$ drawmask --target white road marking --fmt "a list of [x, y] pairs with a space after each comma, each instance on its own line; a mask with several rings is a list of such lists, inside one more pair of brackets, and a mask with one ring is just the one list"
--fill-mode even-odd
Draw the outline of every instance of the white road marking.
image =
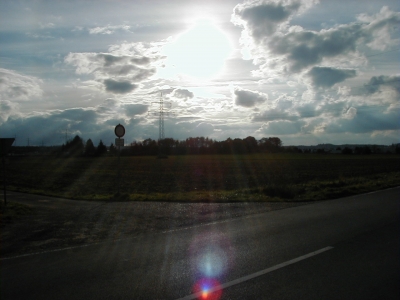
[[[296, 258], [282, 263], [266, 269], [262, 270], [246, 276], [239, 278], [223, 284], [217, 287], [209, 289], [207, 292], [210, 293], [236, 285], [241, 283], [255, 278], [266, 274], [276, 270], [298, 262], [319, 254], [329, 250], [333, 249], [332, 245], [318, 250]], [[176, 299], [181, 300], [200, 299], [202, 295], [202, 291], [194, 294], [188, 295], [182, 298]]]

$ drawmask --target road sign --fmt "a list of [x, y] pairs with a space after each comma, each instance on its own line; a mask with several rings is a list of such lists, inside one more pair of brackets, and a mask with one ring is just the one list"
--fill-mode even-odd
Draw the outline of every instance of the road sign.
[[116, 138], [115, 141], [115, 146], [125, 147], [124, 146], [124, 139]]
[[119, 124], [115, 127], [115, 132], [116, 136], [120, 138], [124, 136], [125, 132], [125, 129], [123, 125]]

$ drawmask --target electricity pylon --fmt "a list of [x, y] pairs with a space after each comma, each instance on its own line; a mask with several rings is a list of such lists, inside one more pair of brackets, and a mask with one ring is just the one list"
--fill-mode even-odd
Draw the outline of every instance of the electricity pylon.
[[[165, 109], [165, 104], [171, 107], [171, 103], [170, 102], [166, 103], [164, 102], [162, 92], [161, 92], [159, 101], [151, 102], [159, 105], [159, 108], [157, 112], [159, 119], [159, 132], [158, 147], [159, 151], [158, 158], [167, 158], [167, 156], [165, 152], [165, 147], [163, 141], [164, 143], [165, 138], [164, 121], [164, 117], [165, 115], [169, 115], [170, 113], [169, 109]], [[150, 114], [150, 110], [148, 114], [149, 115]]]

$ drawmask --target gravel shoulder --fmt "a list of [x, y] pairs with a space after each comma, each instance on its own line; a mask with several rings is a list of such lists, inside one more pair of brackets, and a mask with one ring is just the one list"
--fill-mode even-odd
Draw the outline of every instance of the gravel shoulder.
[[26, 204], [32, 208], [32, 213], [10, 223], [2, 224], [0, 236], [1, 241], [0, 258], [51, 250], [110, 240], [109, 241], [146, 234], [191, 226], [234, 218], [307, 204], [307, 202], [298, 203], [290, 202], [246, 203], [176, 203], [154, 202], [114, 202], [80, 201], [12, 192], [8, 192], [6, 201]]

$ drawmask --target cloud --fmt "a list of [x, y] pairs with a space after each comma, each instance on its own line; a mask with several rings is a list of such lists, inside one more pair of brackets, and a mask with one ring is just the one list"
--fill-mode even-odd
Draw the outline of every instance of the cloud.
[[259, 130], [257, 131], [264, 135], [266, 134], [271, 135], [287, 135], [300, 133], [302, 131], [302, 127], [306, 124], [305, 123], [304, 121], [297, 120], [299, 121], [293, 121], [280, 120], [276, 121], [271, 121], [263, 124]]
[[174, 89], [172, 96], [176, 98], [181, 99], [187, 100], [193, 98], [194, 96], [194, 94], [190, 91], [186, 89], [182, 89], [178, 88], [179, 89]]
[[65, 57], [64, 62], [75, 67], [77, 74], [88, 75], [94, 76], [95, 80], [103, 85], [105, 91], [116, 94], [127, 94], [135, 90], [139, 87], [139, 83], [149, 80], [155, 73], [159, 62], [162, 58], [158, 53], [158, 48], [150, 43], [131, 43], [111, 46], [108, 53], [70, 53]]
[[0, 100], [0, 124], [1, 124], [7, 121], [9, 117], [14, 115], [18, 115], [18, 113], [19, 105], [10, 101], [6, 100]]
[[373, 94], [379, 92], [381, 87], [386, 87], [390, 88], [396, 92], [398, 98], [400, 95], [400, 76], [394, 75], [396, 76], [388, 76], [382, 75], [380, 76], [376, 76], [372, 77], [368, 83], [364, 85], [365, 91], [369, 94]]
[[373, 133], [375, 131], [399, 130], [400, 110], [399, 108], [385, 112], [385, 107], [377, 106], [359, 106], [356, 111], [351, 108], [346, 112], [352, 116], [344, 119], [335, 118], [331, 120], [325, 125], [325, 133]]
[[391, 39], [391, 31], [394, 27], [398, 26], [400, 17], [400, 12], [392, 12], [388, 7], [383, 6], [379, 13], [371, 16], [364, 14], [359, 15], [357, 19], [361, 22], [368, 24], [365, 28], [365, 30], [370, 36], [367, 41], [370, 48], [378, 50], [385, 50], [388, 46], [393, 45], [397, 45], [399, 41], [398, 39]]
[[341, 82], [347, 79], [347, 78], [351, 78], [356, 76], [356, 71], [348, 69], [338, 69], [327, 67], [314, 67], [306, 74], [311, 78], [313, 86], [320, 87], [331, 87], [337, 83]]
[[212, 134], [214, 130], [214, 126], [211, 124], [206, 122], [202, 122], [198, 124], [197, 125], [197, 126], [191, 130], [191, 136], [195, 137], [199, 137], [204, 136], [202, 137], [207, 137]]
[[21, 101], [29, 101], [38, 98], [42, 96], [43, 92], [41, 88], [42, 81], [37, 78], [32, 76], [22, 75], [12, 70], [4, 69], [0, 68], [0, 97], [2, 100]]
[[85, 122], [92, 123], [97, 121], [97, 115], [94, 109], [88, 108], [90, 109], [78, 108], [72, 108], [70, 109], [51, 111], [47, 113], [49, 119], [53, 121], [58, 121], [60, 120], [72, 122]]
[[234, 9], [234, 13], [232, 16], [232, 21], [234, 24], [244, 26], [248, 33], [256, 42], [261, 43], [264, 38], [269, 35], [274, 34], [279, 26], [288, 22], [295, 13], [301, 8], [301, 1], [250, 1], [242, 4], [238, 4]]
[[[299, 26], [290, 26], [290, 21], [296, 13], [301, 13], [316, 3], [315, 1], [253, 1], [237, 5], [231, 19], [235, 25], [242, 27], [242, 46], [248, 48], [255, 63], [260, 67], [261, 71], [268, 74], [275, 70], [283, 74], [299, 73], [322, 64], [328, 67], [333, 67], [337, 68], [339, 63], [347, 67], [353, 64], [360, 64], [357, 59], [348, 60], [341, 59], [359, 53], [359, 45], [363, 44], [375, 49], [378, 43], [381, 51], [396, 43], [395, 27], [400, 23], [400, 12], [394, 12], [385, 7], [377, 15], [359, 17], [358, 22], [342, 25], [337, 25], [331, 28], [318, 31], [306, 30]], [[271, 16], [273, 11], [277, 12], [275, 17]]]
[[118, 81], [110, 79], [107, 79], [103, 81], [106, 89], [106, 91], [119, 94], [125, 94], [130, 92], [134, 90], [139, 86], [134, 84], [133, 84], [128, 81]]
[[91, 34], [112, 34], [117, 31], [120, 30], [129, 31], [130, 27], [131, 26], [125, 25], [106, 25], [108, 26], [91, 28], [89, 30], [90, 35]]
[[268, 95], [263, 93], [258, 92], [240, 88], [238, 87], [234, 87], [232, 95], [235, 103], [236, 105], [246, 107], [253, 107], [258, 104], [262, 103], [268, 100]]
[[148, 111], [148, 107], [147, 105], [139, 104], [126, 104], [122, 106], [125, 109], [126, 113], [128, 116], [137, 115], [141, 115], [147, 112]]
[[357, 109], [353, 107], [350, 107], [343, 115], [344, 118], [347, 119], [352, 119], [356, 116], [357, 112]]
[[271, 109], [267, 109], [262, 112], [253, 114], [252, 117], [252, 121], [255, 122], [265, 122], [279, 120], [296, 120], [299, 118], [295, 116], [290, 114], [286, 111], [281, 110], [279, 109], [273, 108]]

